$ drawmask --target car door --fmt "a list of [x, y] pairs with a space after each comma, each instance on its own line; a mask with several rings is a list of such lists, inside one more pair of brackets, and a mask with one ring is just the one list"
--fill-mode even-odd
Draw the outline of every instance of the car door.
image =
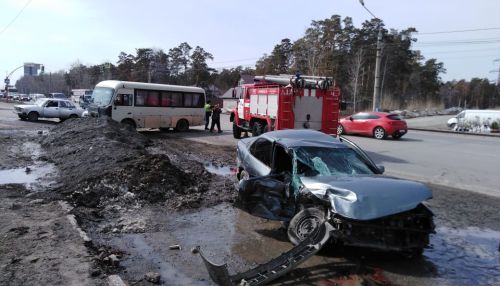
[[59, 118], [69, 118], [70, 115], [76, 113], [75, 110], [76, 107], [70, 102], [63, 101], [59, 101]]
[[351, 116], [350, 121], [350, 128], [349, 132], [354, 133], [358, 133], [362, 132], [363, 129], [362, 128], [366, 121], [366, 114], [362, 113], [358, 113]]
[[283, 147], [277, 144], [273, 144], [273, 150], [271, 151], [269, 164], [273, 167], [268, 175], [258, 176], [245, 179], [240, 182], [238, 195], [241, 208], [255, 216], [273, 220], [289, 221], [295, 212], [294, 195], [293, 197], [291, 187], [292, 175], [292, 159], [290, 155], [285, 152]]
[[132, 118], [134, 117], [133, 112], [134, 109], [132, 105], [133, 105], [134, 89], [119, 89], [115, 98], [113, 102], [112, 114], [112, 118], [116, 121], [121, 122], [123, 119]]
[[258, 176], [263, 176], [268, 175], [271, 171], [271, 159], [273, 142], [265, 138], [261, 137], [254, 141], [249, 147], [245, 157], [242, 162], [245, 170], [251, 177]]
[[368, 114], [367, 113], [366, 118], [362, 124], [360, 126], [360, 133], [371, 136], [373, 132], [373, 129], [380, 124], [379, 119], [380, 121], [380, 116], [375, 114]]
[[59, 109], [59, 104], [57, 100], [48, 100], [45, 104], [43, 110], [43, 115], [40, 117], [55, 118], [59, 118], [60, 114]]

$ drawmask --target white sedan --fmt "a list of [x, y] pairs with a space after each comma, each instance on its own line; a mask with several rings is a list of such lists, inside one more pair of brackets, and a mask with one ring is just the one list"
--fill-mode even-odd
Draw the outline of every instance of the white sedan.
[[14, 105], [14, 112], [23, 120], [36, 121], [40, 118], [59, 118], [61, 121], [70, 118], [77, 118], [81, 117], [84, 110], [75, 106], [70, 100], [65, 99], [44, 98], [37, 100], [34, 104], [24, 105]]

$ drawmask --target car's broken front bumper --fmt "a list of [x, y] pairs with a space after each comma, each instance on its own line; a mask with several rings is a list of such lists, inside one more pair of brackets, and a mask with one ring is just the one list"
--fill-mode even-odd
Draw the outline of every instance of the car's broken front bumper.
[[433, 213], [423, 205], [419, 205], [416, 209], [378, 219], [363, 221], [349, 219], [334, 215], [331, 221], [332, 225], [337, 229], [334, 238], [346, 245], [372, 248], [387, 251], [409, 252], [424, 249], [429, 243], [429, 234], [434, 232]]

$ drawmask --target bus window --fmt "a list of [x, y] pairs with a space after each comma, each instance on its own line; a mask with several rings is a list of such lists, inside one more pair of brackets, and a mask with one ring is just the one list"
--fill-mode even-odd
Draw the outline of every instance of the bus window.
[[171, 98], [171, 106], [176, 107], [181, 107], [182, 105], [182, 93], [175, 92], [171, 92], [170, 94]]
[[203, 99], [203, 95], [201, 94], [195, 93], [197, 94], [193, 94], [192, 108], [193, 107], [203, 107], [204, 105]]
[[115, 100], [115, 106], [132, 106], [132, 95], [126, 94], [118, 94]]
[[191, 107], [192, 105], [193, 99], [192, 101], [193, 97], [193, 94], [187, 93], [185, 93], [184, 96], [183, 100], [184, 102], [183, 106], [186, 107]]
[[135, 99], [135, 106], [144, 106], [145, 104], [145, 99], [147, 95], [147, 91], [141, 90], [136, 90]]
[[160, 105], [159, 94], [161, 94], [157, 91], [149, 91], [149, 92], [146, 98], [146, 106], [158, 106]]
[[171, 97], [169, 92], [162, 91], [161, 96], [160, 105], [163, 107], [170, 107], [171, 105]]

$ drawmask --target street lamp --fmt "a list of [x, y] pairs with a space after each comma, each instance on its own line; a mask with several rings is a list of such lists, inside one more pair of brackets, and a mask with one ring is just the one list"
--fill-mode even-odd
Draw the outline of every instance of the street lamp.
[[[382, 31], [380, 21], [379, 22], [379, 26], [377, 40], [376, 54], [375, 75], [374, 91], [373, 98], [373, 111], [379, 111], [380, 107], [379, 98], [380, 100], [380, 83], [381, 79], [380, 70], [381, 57], [382, 41]], [[366, 11], [372, 15], [375, 19], [380, 20], [380, 19], [373, 14], [364, 4], [364, 0], [359, 0], [360, 4], [364, 7]]]

